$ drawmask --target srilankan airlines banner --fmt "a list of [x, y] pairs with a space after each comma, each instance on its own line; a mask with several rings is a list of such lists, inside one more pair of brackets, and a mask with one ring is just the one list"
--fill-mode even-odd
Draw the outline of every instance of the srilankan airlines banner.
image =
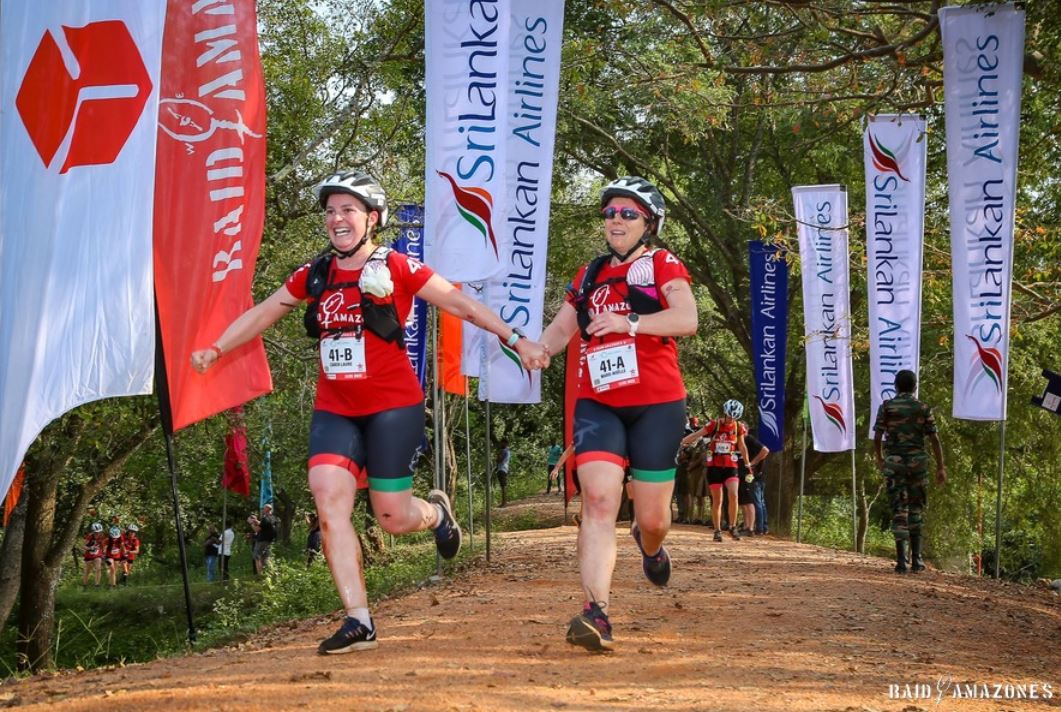
[[944, 56], [944, 83], [953, 281], [954, 344], [953, 417], [974, 420], [1006, 420], [1014, 219], [1024, 41], [1024, 12], [1011, 5], [940, 8]]
[[[550, 198], [562, 40], [564, 3], [560, 1], [543, 3], [538, 0], [510, 0], [511, 15], [509, 40], [508, 113], [505, 132], [506, 152], [506, 202], [500, 227], [507, 247], [502, 253], [502, 272], [487, 283], [487, 303], [510, 327], [522, 329], [530, 339], [537, 340], [542, 331], [545, 272], [547, 256]], [[525, 370], [514, 350], [492, 337], [487, 340], [490, 377], [480, 384], [479, 398], [504, 403], [538, 403], [541, 399], [540, 372]]]
[[881, 402], [895, 396], [894, 379], [899, 370], [919, 371], [922, 259], [927, 145], [924, 120], [916, 116], [877, 115], [869, 119], [864, 136], [866, 199], [866, 233], [868, 268], [867, 285], [869, 318], [871, 385], [869, 437], [873, 437], [872, 427]]
[[[405, 325], [404, 337], [406, 352], [423, 390], [426, 382], [427, 303], [422, 299], [415, 297]], [[391, 249], [423, 262], [423, 207], [412, 204], [403, 204], [398, 207], [396, 215], [400, 228], [399, 236], [391, 245]]]
[[102, 398], [151, 393], [154, 368], [155, 336], [151, 264], [158, 94], [166, 4], [163, 0], [82, 2], [52, 0], [48, 2], [2, 2], [0, 10], [0, 305], [0, 495], [7, 491], [28, 447], [50, 421], [79, 405]]
[[510, 14], [507, 0], [472, 2], [465, 0], [426, 0], [425, 5], [425, 78], [427, 99], [425, 201], [425, 261], [446, 279], [458, 282], [483, 280], [500, 274], [507, 251], [507, 232], [502, 229], [506, 203], [506, 151], [508, 48]]
[[849, 301], [848, 236], [847, 228], [848, 218], [846, 190], [840, 185], [798, 186], [792, 189], [799, 238], [803, 293], [807, 391], [810, 407], [814, 447], [818, 452], [839, 452], [854, 449], [854, 398], [850, 344], [851, 328]]
[[784, 448], [785, 371], [788, 313], [788, 267], [784, 251], [778, 250], [777, 245], [750, 240], [749, 245], [752, 315], [752, 342], [757, 390], [757, 407], [759, 415], [758, 438], [769, 450], [777, 452]]

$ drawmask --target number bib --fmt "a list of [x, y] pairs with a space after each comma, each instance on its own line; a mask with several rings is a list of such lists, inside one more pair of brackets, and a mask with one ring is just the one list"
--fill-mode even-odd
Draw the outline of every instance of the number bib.
[[329, 337], [320, 340], [320, 360], [325, 377], [330, 380], [358, 380], [367, 378], [367, 369], [365, 356], [364, 339], [349, 335], [344, 335], [333, 338]]
[[714, 452], [717, 454], [728, 454], [732, 452], [732, 443], [725, 441], [719, 441], [714, 444]]
[[640, 382], [637, 357], [633, 338], [614, 343], [592, 347], [587, 350], [587, 365], [593, 390], [598, 394], [617, 388], [636, 384]]

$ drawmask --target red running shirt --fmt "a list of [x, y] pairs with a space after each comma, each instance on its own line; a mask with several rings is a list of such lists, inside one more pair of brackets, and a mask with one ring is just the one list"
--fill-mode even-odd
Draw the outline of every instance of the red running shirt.
[[[423, 401], [424, 395], [404, 349], [396, 342], [387, 342], [364, 328], [366, 377], [358, 380], [333, 380], [326, 378], [318, 360], [319, 371], [315, 409], [346, 416], [360, 416], [413, 405]], [[361, 296], [357, 283], [363, 270], [342, 270], [333, 266], [328, 284], [352, 283], [353, 286], [325, 290], [321, 296], [321, 306], [317, 312], [318, 323], [324, 332], [339, 325], [357, 324], [361, 322], [360, 306]], [[393, 300], [399, 321], [404, 324], [411, 309], [414, 296], [434, 273], [428, 266], [403, 254], [391, 251], [386, 259], [395, 291], [386, 300]], [[285, 284], [292, 296], [300, 300], [307, 299], [308, 263], [294, 272]]]
[[99, 536], [94, 533], [88, 533], [85, 538], [85, 550], [83, 556], [84, 561], [90, 561], [103, 557], [103, 551]]
[[125, 553], [124, 539], [120, 536], [114, 538], [108, 537], [105, 549], [105, 555], [107, 559], [116, 560], [124, 559]]
[[125, 559], [131, 562], [135, 561], [140, 549], [140, 541], [135, 534], [127, 532], [123, 536], [123, 540], [125, 551]]
[[747, 426], [742, 422], [731, 420], [726, 424], [718, 418], [709, 422], [705, 428], [704, 435], [710, 438], [710, 445], [705, 458], [705, 466], [737, 469], [738, 464], [738, 434], [741, 438], [747, 434]]
[[[614, 333], [582, 342], [579, 375], [578, 397], [593, 400], [612, 407], [638, 406], [676, 401], [685, 398], [686, 392], [678, 364], [676, 338], [636, 334], [635, 343], [639, 374], [639, 382], [600, 392], [594, 392], [587, 366], [587, 348], [622, 342], [631, 338], [625, 333]], [[645, 280], [636, 274], [645, 264], [639, 265], [633, 276], [628, 274], [632, 266], [643, 261], [639, 259], [613, 267], [609, 262], [602, 266], [595, 280], [599, 286], [590, 290], [587, 307], [591, 318], [600, 312], [612, 311], [624, 316], [632, 311], [627, 300], [627, 279], [636, 284], [644, 284]], [[653, 283], [658, 299], [664, 308], [670, 306], [662, 293], [662, 287], [674, 279], [691, 282], [688, 271], [678, 258], [667, 250], [657, 249], [652, 256]], [[578, 289], [588, 265], [583, 265], [578, 271], [565, 299], [574, 307], [575, 295], [571, 293]]]

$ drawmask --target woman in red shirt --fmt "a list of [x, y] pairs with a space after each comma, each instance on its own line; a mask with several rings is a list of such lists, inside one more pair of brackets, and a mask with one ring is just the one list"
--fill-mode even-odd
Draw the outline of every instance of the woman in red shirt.
[[726, 488], [729, 498], [728, 515], [729, 531], [733, 539], [740, 540], [736, 524], [739, 492], [738, 452], [745, 463], [750, 462], [745, 441], [747, 426], [739, 420], [743, 413], [743, 405], [738, 401], [730, 399], [723, 404], [724, 417], [710, 421], [702, 428], [683, 438], [682, 445], [692, 444], [705, 437], [709, 438], [709, 445], [704, 459], [712, 505], [712, 519], [714, 530], [714, 541], [722, 542], [721, 524], [722, 490]]
[[546, 366], [549, 357], [540, 344], [530, 342], [485, 306], [467, 296], [421, 262], [393, 251], [378, 250], [373, 241], [375, 230], [386, 225], [388, 212], [384, 191], [372, 176], [357, 170], [334, 173], [317, 186], [316, 196], [322, 209], [332, 255], [327, 261], [304, 264], [272, 295], [237, 318], [210, 347], [191, 354], [193, 367], [203, 373], [227, 353], [254, 338], [305, 300], [317, 307], [307, 326], [319, 332], [319, 378], [310, 434], [308, 478], [322, 527], [324, 553], [347, 615], [338, 631], [319, 645], [320, 654], [334, 654], [376, 648], [376, 631], [369, 613], [358, 539], [350, 520], [357, 489], [367, 487], [374, 512], [384, 531], [397, 534], [433, 529], [439, 554], [448, 559], [458, 554], [462, 536], [445, 492], [433, 490], [426, 501], [412, 496], [412, 462], [425, 431], [424, 396], [399, 338], [415, 295], [492, 333], [517, 351], [527, 369]]
[[665, 202], [656, 187], [641, 177], [627, 176], [610, 183], [602, 192], [600, 206], [609, 254], [579, 269], [566, 301], [541, 338], [549, 353], [561, 352], [575, 333], [581, 331], [580, 377], [574, 419], [574, 446], [583, 504], [578, 539], [581, 584], [585, 597], [582, 612], [571, 620], [566, 641], [596, 651], [613, 648], [611, 625], [606, 612], [616, 553], [615, 524], [622, 496], [625, 461], [629, 461], [635, 521], [630, 530], [642, 553], [643, 574], [655, 585], [667, 585], [672, 565], [662, 542], [669, 530], [676, 455], [686, 419], [684, 386], [678, 366], [675, 337], [696, 333], [697, 313], [687, 268], [670, 252], [647, 247], [652, 236], [658, 235], [665, 215]]

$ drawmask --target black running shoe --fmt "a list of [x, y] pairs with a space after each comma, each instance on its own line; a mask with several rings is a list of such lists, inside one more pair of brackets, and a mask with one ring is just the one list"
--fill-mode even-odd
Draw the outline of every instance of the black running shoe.
[[614, 642], [611, 634], [612, 628], [607, 616], [596, 602], [586, 605], [582, 613], [571, 620], [566, 637], [567, 642], [595, 652], [604, 652], [609, 651], [613, 648]]
[[722, 534], [721, 530], [715, 530], [713, 540], [716, 542], [722, 542], [723, 540]]
[[441, 490], [432, 490], [429, 494], [427, 499], [429, 503], [440, 505], [443, 511], [443, 521], [434, 529], [437, 551], [443, 559], [452, 559], [459, 553], [462, 541], [462, 532], [454, 517], [448, 496]]
[[731, 536], [734, 540], [740, 540], [741, 536], [736, 527], [732, 527], [728, 530]]
[[356, 618], [347, 616], [344, 620], [339, 630], [319, 645], [318, 654], [324, 655], [337, 654], [374, 649], [378, 647], [375, 628], [370, 629]]
[[664, 586], [668, 583], [671, 573], [671, 561], [665, 548], [661, 545], [657, 553], [651, 556], [647, 555], [642, 547], [639, 528], [635, 522], [631, 527], [631, 534], [638, 546], [643, 558], [643, 571], [647, 579], [656, 586]]

